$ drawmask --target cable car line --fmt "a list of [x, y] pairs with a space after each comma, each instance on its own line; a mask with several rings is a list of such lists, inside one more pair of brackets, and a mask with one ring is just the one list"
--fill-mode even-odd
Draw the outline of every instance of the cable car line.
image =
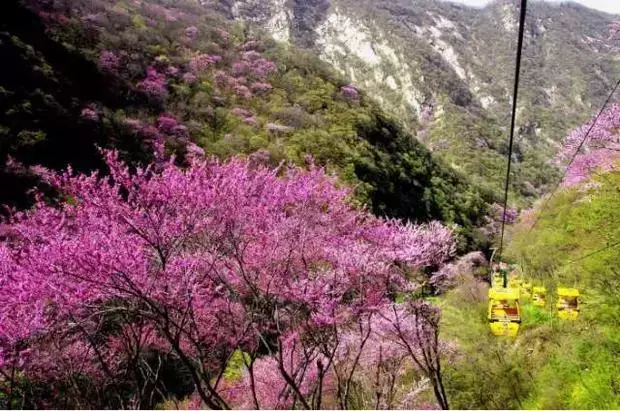
[[[507, 282], [507, 269], [501, 269], [501, 260], [503, 248], [511, 171], [519, 83], [525, 19], [527, 8], [527, 0], [521, 0], [519, 29], [514, 84], [508, 156], [508, 160], [504, 190], [504, 207], [502, 219], [500, 243], [499, 247], [500, 273], [491, 272], [491, 285], [488, 296], [488, 319], [491, 332], [497, 336], [516, 336], [520, 327], [521, 315], [519, 300], [521, 296], [521, 285], [509, 288]], [[557, 305], [558, 317], [565, 319], [576, 319], [579, 314], [578, 298], [580, 293], [577, 289], [559, 287], [557, 291], [559, 299]], [[620, 85], [620, 79], [610, 94], [577, 148], [557, 185], [542, 207], [541, 213], [564, 179], [570, 167], [605, 108]], [[545, 307], [546, 295], [545, 287], [534, 287], [530, 283], [529, 288], [524, 287], [530, 297], [535, 298], [535, 305]], [[583, 256], [578, 261], [619, 244], [619, 242]], [[504, 278], [497, 278], [503, 283], [503, 287], [495, 287], [496, 279], [498, 273]], [[537, 224], [540, 214], [537, 219], [531, 229]], [[494, 249], [491, 262], [495, 253]]]
[[[506, 179], [504, 191], [504, 207], [502, 221], [500, 244], [498, 255], [501, 260], [504, 238], [506, 216], [510, 178], [514, 137], [515, 124], [517, 104], [519, 83], [522, 51], [523, 47], [524, 27], [527, 5], [527, 0], [521, 0], [519, 28], [517, 50], [514, 83], [510, 133], [509, 144], [508, 162], [506, 174]], [[504, 275], [504, 286], [506, 286], [506, 279]]]
[[603, 149], [612, 151], [616, 151], [620, 152], [620, 148], [615, 148], [603, 146], [590, 146], [593, 148], [599, 149]]
[[578, 154], [585, 143], [590, 133], [594, 127], [597, 123], [599, 118], [603, 112], [620, 85], [620, 81], [619, 79], [615, 86], [609, 95], [586, 133], [575, 151], [572, 156], [561, 177], [557, 182], [555, 187], [551, 193], [544, 202], [539, 211], [536, 219], [533, 224], [528, 231], [528, 233], [534, 229], [538, 223], [548, 203], [554, 195], [557, 190], [569, 171], [570, 167]]
[[[488, 296], [488, 317], [489, 325], [493, 334], [497, 336], [516, 336], [520, 327], [521, 319], [521, 315], [519, 303], [519, 290], [515, 289], [507, 288], [507, 274], [504, 269], [503, 276], [503, 288], [490, 288]], [[512, 158], [516, 114], [522, 51], [523, 45], [524, 27], [527, 5], [527, 0], [521, 0], [520, 17], [513, 93], [509, 146], [508, 161], [506, 173], [506, 180], [504, 190], [504, 207], [502, 219], [501, 236], [498, 257], [500, 261], [502, 256], [506, 217]], [[491, 284], [493, 285], [494, 276], [491, 277]]]

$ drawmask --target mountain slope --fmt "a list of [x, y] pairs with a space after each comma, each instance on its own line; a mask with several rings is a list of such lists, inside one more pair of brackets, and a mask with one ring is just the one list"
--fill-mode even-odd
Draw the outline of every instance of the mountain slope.
[[[584, 136], [592, 124], [592, 119], [568, 135], [556, 160], [563, 164], [573, 157], [576, 146], [584, 142], [557, 191], [532, 209], [521, 213], [519, 220], [507, 233], [503, 259], [515, 263], [520, 278], [536, 287], [546, 287], [545, 303], [541, 308], [523, 294], [521, 300], [521, 326], [515, 339], [494, 338], [488, 331], [487, 310], [488, 270], [481, 270], [477, 279], [465, 260], [454, 271], [454, 276], [440, 277], [455, 288], [439, 298], [442, 308], [442, 337], [456, 342], [462, 354], [447, 366], [445, 372], [446, 389], [452, 407], [462, 409], [617, 409], [620, 403], [617, 376], [620, 371], [619, 350], [620, 300], [616, 291], [620, 283], [620, 273], [617, 268], [620, 263], [620, 199], [617, 192], [620, 185], [620, 105], [613, 105], [603, 112], [588, 138]], [[561, 320], [557, 315], [558, 287], [573, 287], [579, 290], [579, 316], [573, 320]]]
[[[493, 175], [501, 174], [506, 148], [502, 141], [506, 140], [514, 66], [518, 10], [513, 1], [497, 1], [480, 10], [442, 1], [344, 0], [301, 2], [268, 1], [260, 2], [237, 0], [228, 2], [230, 15], [268, 31], [277, 39], [289, 41], [298, 46], [308, 46], [356, 84], [365, 88], [433, 150], [466, 173], [476, 175], [494, 191], [502, 186], [496, 179], [485, 175], [477, 167], [478, 159], [488, 164], [484, 167]], [[519, 105], [514, 193], [517, 199], [534, 200], [553, 181], [554, 170], [543, 165], [557, 147], [557, 142], [569, 130], [597, 110], [616, 80], [620, 78], [619, 39], [609, 37], [609, 26], [617, 17], [570, 3], [560, 5], [532, 2], [528, 11]], [[454, 129], [454, 116], [469, 119], [464, 129]], [[476, 159], [470, 163], [451, 160], [468, 157]], [[489, 128], [491, 133], [479, 132], [480, 128]]]
[[[81, 171], [102, 168], [95, 146], [120, 149], [123, 157], [132, 162], [161, 161], [173, 153], [181, 164], [185, 158], [201, 151], [224, 159], [239, 154], [276, 166], [283, 160], [304, 164], [308, 153], [356, 190], [357, 200], [369, 206], [377, 214], [417, 221], [439, 220], [458, 224], [466, 239], [461, 246], [472, 245], [475, 228], [485, 223], [484, 217], [492, 197], [435, 157], [378, 106], [364, 91], [349, 87], [344, 79], [312, 55], [244, 32], [243, 28], [228, 21], [214, 9], [202, 9], [194, 2], [147, 1], [119, 2], [103, 1], [91, 2], [28, 2], [36, 14], [17, 4], [4, 6], [10, 19], [2, 25], [4, 52], [20, 69], [2, 77], [5, 110], [0, 118], [3, 132], [2, 164], [10, 156], [27, 165], [39, 164], [56, 169], [71, 164]], [[26, 205], [23, 186], [2, 199], [5, 204]], [[4, 169], [5, 182], [28, 177], [23, 171], [10, 166]], [[72, 72], [78, 67], [86, 76]], [[37, 24], [37, 30], [30, 30], [29, 24]]]
[[[575, 324], [557, 323], [544, 311], [532, 307], [526, 314], [533, 318], [528, 344], [533, 350], [533, 356], [541, 358], [529, 368], [535, 370], [529, 394], [523, 403], [522, 408], [559, 409], [583, 409], [588, 408], [617, 409], [620, 404], [617, 376], [620, 371], [620, 362], [617, 355], [620, 346], [618, 325], [620, 321], [620, 301], [615, 291], [620, 283], [620, 276], [617, 268], [620, 261], [617, 242], [620, 237], [620, 205], [618, 191], [620, 184], [620, 172], [614, 171], [590, 178], [588, 184], [561, 190], [550, 201], [547, 208], [523, 219], [515, 228], [507, 253], [522, 266], [527, 277], [551, 290], [564, 286], [579, 288], [581, 298], [581, 317]], [[537, 217], [541, 213], [539, 223], [531, 230], [533, 217]]]

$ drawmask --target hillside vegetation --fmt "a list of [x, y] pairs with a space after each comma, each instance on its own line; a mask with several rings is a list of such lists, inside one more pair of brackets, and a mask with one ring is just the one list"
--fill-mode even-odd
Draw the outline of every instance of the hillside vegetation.
[[[544, 285], [547, 290], [547, 303], [544, 308], [533, 305], [529, 299], [522, 299], [522, 323], [517, 338], [493, 337], [488, 330], [487, 309], [488, 272], [483, 269], [464, 277], [459, 286], [439, 297], [437, 302], [442, 308], [442, 337], [458, 346], [458, 355], [446, 365], [444, 379], [451, 406], [457, 409], [617, 409], [620, 405], [620, 388], [617, 377], [620, 371], [620, 302], [617, 291], [620, 281], [618, 244], [620, 213], [620, 173], [613, 171], [593, 177], [587, 184], [561, 190], [551, 199], [543, 212], [536, 209], [523, 217], [510, 232], [511, 239], [505, 253], [505, 258], [519, 265], [521, 277], [537, 286]], [[556, 287], [576, 287], [581, 295], [580, 317], [574, 321], [560, 320], [556, 314]], [[533, 229], [532, 223], [539, 218]]]
[[[244, 21], [251, 27], [273, 34], [276, 39], [311, 49], [375, 97], [439, 157], [471, 176], [492, 191], [499, 192], [503, 187], [499, 177], [504, 173], [516, 49], [518, 18], [518, 2], [503, 0], [491, 2], [481, 9], [444, 1], [420, 0], [330, 0], [303, 2], [305, 7], [296, 7], [297, 2], [263, 1], [259, 7], [252, 0], [220, 1], [230, 6], [231, 16]], [[529, 2], [526, 22], [514, 158], [515, 173], [511, 187], [511, 198], [519, 205], [529, 205], [552, 186], [557, 176], [554, 169], [546, 165], [545, 160], [553, 155], [560, 141], [567, 132], [595, 113], [620, 75], [620, 38], [610, 36], [610, 25], [618, 18], [571, 2]]]
[[[251, 155], [254, 160], [274, 166], [283, 160], [303, 165], [307, 154], [339, 175], [342, 180], [355, 188], [357, 203], [366, 204], [377, 214], [419, 221], [439, 220], [460, 225], [465, 239], [461, 246], [472, 245], [475, 226], [481, 226], [492, 195], [475, 187], [469, 179], [437, 159], [362, 91], [352, 86], [309, 53], [283, 47], [270, 40], [248, 36], [239, 25], [232, 25], [213, 10], [207, 10], [192, 2], [104, 2], [32, 3], [30, 9], [11, 3], [2, 5], [11, 18], [3, 21], [3, 54], [16, 63], [2, 76], [3, 104], [3, 159], [10, 157], [27, 165], [39, 164], [58, 169], [70, 164], [78, 171], [102, 168], [95, 146], [119, 148], [125, 159], [140, 163], [158, 156], [176, 154], [178, 161], [197, 146], [207, 154], [226, 159], [234, 155]], [[3, 194], [5, 204], [26, 204], [19, 190]], [[5, 169], [3, 178], [15, 182], [15, 174]], [[19, 179], [28, 181], [28, 176], [21, 173]]]
[[549, 338], [557, 344], [546, 356], [548, 361], [537, 364], [531, 392], [525, 405], [537, 408], [598, 408], [615, 409], [620, 406], [620, 389], [617, 378], [620, 371], [620, 361], [617, 354], [620, 350], [619, 330], [620, 318], [620, 301], [617, 291], [620, 281], [620, 254], [614, 245], [620, 238], [620, 197], [617, 190], [620, 185], [620, 173], [616, 171], [595, 176], [587, 186], [580, 186], [557, 193], [542, 213], [535, 228], [530, 231], [533, 215], [515, 227], [513, 238], [507, 251], [522, 267], [526, 276], [552, 290], [559, 286], [577, 287], [583, 298], [581, 317], [575, 324], [556, 324], [543, 313], [533, 312], [536, 334], [527, 342], [533, 346], [544, 343], [549, 346]]
[[[532, 305], [529, 300], [523, 299], [522, 322], [518, 337], [509, 340], [493, 337], [486, 330], [486, 284], [470, 275], [457, 289], [447, 293], [440, 301], [443, 308], [443, 337], [455, 340], [461, 348], [462, 357], [446, 369], [446, 388], [453, 405], [460, 408], [615, 409], [620, 405], [620, 391], [617, 376], [620, 371], [620, 326], [620, 300], [616, 291], [620, 281], [620, 272], [617, 267], [620, 262], [620, 198], [618, 194], [620, 157], [617, 150], [620, 119], [620, 105], [612, 104], [600, 116], [573, 130], [565, 139], [556, 159], [563, 165], [571, 161], [559, 190], [539, 202], [533, 209], [524, 211], [516, 225], [509, 230], [505, 258], [517, 264], [524, 280], [547, 289], [547, 303], [544, 308]], [[560, 320], [556, 315], [557, 287], [570, 287], [579, 289], [581, 302], [579, 318], [575, 321]]]
[[[620, 409], [620, 203], [620, 104], [615, 96], [598, 117], [586, 121], [620, 73], [620, 30], [608, 31], [613, 17], [570, 4], [534, 3], [527, 20], [524, 73], [508, 205], [502, 205], [508, 143], [507, 130], [517, 9], [512, 1], [496, 1], [481, 9], [431, 0], [19, 0], [0, 3], [0, 86], [0, 408], [154, 409]], [[548, 288], [546, 307], [536, 307], [522, 294], [520, 328], [516, 338], [493, 337], [488, 323], [489, 255], [502, 229], [503, 259], [525, 280]], [[557, 318], [557, 287], [579, 288], [582, 309], [574, 322]]]

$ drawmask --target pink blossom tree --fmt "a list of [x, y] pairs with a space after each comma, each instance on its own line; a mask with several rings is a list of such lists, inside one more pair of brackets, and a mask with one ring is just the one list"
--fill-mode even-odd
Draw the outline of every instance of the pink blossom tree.
[[98, 121], [99, 119], [99, 115], [94, 107], [90, 106], [85, 106], [87, 107], [82, 108], [80, 115], [83, 119], [91, 121]]
[[138, 88], [150, 97], [156, 100], [161, 100], [165, 99], [168, 93], [167, 88], [167, 83], [166, 76], [160, 73], [153, 67], [149, 67], [147, 70], [147, 74], [145, 79], [138, 83]]
[[344, 86], [343, 85], [340, 89], [341, 91], [341, 95], [346, 99], [351, 100], [355, 100], [359, 99], [359, 92], [355, 87], [348, 85]]
[[265, 93], [271, 90], [272, 89], [272, 85], [268, 83], [258, 81], [260, 82], [255, 82], [250, 85], [250, 88], [253, 93], [260, 94]]
[[440, 407], [446, 409], [448, 405], [441, 374], [440, 357], [450, 355], [454, 349], [451, 345], [438, 341], [439, 310], [426, 303], [410, 301], [404, 304], [387, 303], [376, 306], [374, 310], [360, 311], [354, 320], [333, 328], [333, 334], [321, 344], [304, 344], [304, 339], [298, 334], [289, 335], [282, 343], [280, 353], [255, 360], [246, 359], [247, 368], [243, 378], [232, 384], [227, 385], [224, 394], [235, 408], [294, 408], [300, 403], [287, 381], [277, 370], [284, 366], [291, 379], [299, 378], [297, 385], [300, 398], [306, 398], [301, 403], [305, 408], [320, 409], [326, 398], [331, 398], [330, 407], [344, 409], [356, 408], [377, 409], [394, 409], [413, 402], [412, 392], [401, 380], [407, 373], [412, 371], [419, 376], [418, 382], [423, 386], [430, 383]]
[[490, 238], [496, 237], [501, 231], [502, 222], [505, 216], [505, 223], [509, 225], [515, 223], [519, 215], [519, 211], [511, 206], [506, 207], [504, 214], [504, 206], [496, 203], [494, 203], [491, 207], [487, 216], [485, 216], [485, 225], [480, 229], [482, 234]]
[[609, 40], [619, 39], [620, 37], [620, 20], [612, 22], [609, 26]]
[[169, 137], [185, 139], [189, 138], [189, 132], [186, 126], [179, 123], [177, 119], [173, 115], [165, 113], [159, 116], [157, 120], [157, 126], [160, 131]]
[[[452, 231], [437, 223], [419, 226], [381, 219], [349, 206], [349, 189], [340, 188], [320, 169], [310, 165], [308, 170], [293, 168], [271, 170], [239, 159], [224, 163], [192, 159], [189, 168], [181, 169], [171, 161], [158, 168], [139, 168], [132, 172], [110, 151], [105, 154], [111, 176], [40, 173], [69, 200], [55, 206], [40, 199], [32, 210], [11, 216], [0, 247], [0, 371], [13, 390], [20, 388], [20, 381], [39, 381], [50, 387], [60, 387], [47, 406], [70, 394], [86, 399], [83, 376], [88, 378], [100, 398], [118, 397], [117, 406], [139, 406], [148, 387], [153, 392], [167, 392], [159, 376], [161, 366], [146, 360], [148, 353], [158, 352], [182, 364], [201, 403], [211, 408], [226, 408], [237, 403], [224, 374], [235, 350], [246, 352], [247, 392], [254, 407], [283, 406], [319, 407], [330, 380], [341, 333], [356, 327], [360, 319], [391, 305], [389, 293], [413, 288], [405, 273], [443, 262], [455, 251]], [[393, 327], [409, 355], [426, 352], [423, 344], [436, 342], [436, 334], [424, 339], [402, 327], [415, 320], [406, 309]], [[136, 398], [124, 399], [117, 391], [126, 375], [134, 375]], [[431, 364], [420, 363], [434, 379], [439, 367], [431, 355]], [[269, 375], [278, 376], [273, 385], [261, 385]]]
[[436, 293], [444, 292], [458, 285], [464, 281], [466, 277], [472, 277], [477, 268], [486, 266], [488, 263], [484, 255], [480, 252], [471, 252], [461, 257], [456, 261], [451, 263], [445, 264], [440, 270], [433, 274], [429, 281]]
[[443, 409], [449, 409], [449, 405], [443, 382], [441, 368], [441, 356], [446, 347], [439, 339], [440, 310], [427, 302], [410, 301], [400, 306], [393, 305], [388, 313], [384, 316], [384, 320], [387, 325], [382, 334], [383, 338], [393, 341], [395, 345], [399, 346], [407, 353], [408, 357], [429, 379], [439, 406]]
[[105, 50], [100, 53], [99, 59], [99, 65], [102, 69], [113, 72], [117, 72], [120, 68], [120, 58], [114, 51]]
[[216, 33], [223, 42], [227, 42], [229, 40], [230, 34], [226, 30], [219, 28], [218, 27], [215, 31]]
[[199, 54], [193, 57], [192, 57], [189, 63], [190, 70], [195, 74], [200, 74], [205, 72], [212, 67], [221, 60], [221, 56], [204, 54]]
[[198, 79], [197, 78], [193, 73], [191, 73], [187, 72], [189, 73], [184, 73], [182, 76], [183, 81], [186, 83], [191, 85], [192, 84], [196, 83]]
[[200, 31], [199, 30], [196, 26], [189, 26], [185, 28], [184, 32], [184, 36], [191, 41], [195, 40], [198, 36]]
[[564, 139], [562, 147], [554, 160], [556, 164], [563, 165], [575, 156], [573, 161], [568, 170], [562, 185], [568, 186], [583, 182], [588, 179], [590, 175], [598, 170], [603, 171], [609, 171], [617, 168], [620, 157], [620, 104], [613, 104], [609, 108], [602, 112], [594, 125], [594, 117], [582, 126], [574, 130]]

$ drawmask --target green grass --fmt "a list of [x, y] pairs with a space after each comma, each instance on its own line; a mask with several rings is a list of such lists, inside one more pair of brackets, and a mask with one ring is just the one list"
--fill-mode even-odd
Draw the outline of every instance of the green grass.
[[[518, 336], [514, 339], [491, 337], [486, 320], [486, 296], [483, 290], [472, 292], [476, 287], [472, 280], [443, 296], [441, 303], [443, 310], [442, 337], [455, 342], [459, 349], [459, 358], [445, 365], [445, 379], [451, 406], [455, 408], [596, 409], [620, 409], [620, 297], [617, 292], [620, 281], [620, 248], [609, 249], [583, 260], [571, 262], [620, 238], [620, 173], [615, 172], [596, 177], [598, 187], [586, 190], [577, 188], [560, 192], [551, 200], [535, 229], [523, 222], [516, 226], [507, 249], [507, 255], [519, 263], [525, 275], [548, 289], [546, 308], [536, 307], [528, 301], [522, 302], [522, 325]], [[582, 303], [580, 317], [575, 321], [559, 320], [553, 310], [556, 286], [574, 286], [580, 290]]]
[[546, 307], [539, 307], [532, 304], [528, 302], [529, 303], [522, 304], [522, 329], [526, 329], [542, 325], [551, 323], [556, 319], [550, 309], [550, 305], [548, 302]]

